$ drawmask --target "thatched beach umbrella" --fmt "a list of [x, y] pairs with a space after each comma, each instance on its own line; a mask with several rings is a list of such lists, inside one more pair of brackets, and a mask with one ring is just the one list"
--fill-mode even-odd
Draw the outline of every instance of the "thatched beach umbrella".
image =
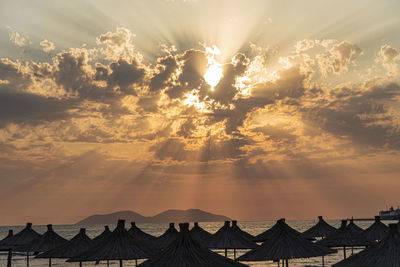
[[333, 265], [335, 267], [400, 267], [400, 234], [397, 229], [397, 224], [389, 224], [389, 234], [383, 239], [378, 243], [342, 261]]
[[[27, 223], [25, 228], [5, 241], [3, 245], [5, 247], [9, 247], [11, 250], [20, 251], [20, 248], [26, 245], [32, 241], [42, 236], [32, 229], [32, 223]], [[29, 252], [27, 252], [26, 257], [27, 267], [29, 267]]]
[[143, 231], [139, 228], [137, 227], [135, 222], [131, 222], [131, 228], [127, 231], [140, 243], [145, 243], [147, 246], [156, 250], [158, 249], [157, 237], [151, 235]]
[[[92, 239], [92, 246], [96, 246], [95, 245], [100, 243], [104, 241], [104, 240], [108, 238], [108, 237], [111, 233], [111, 232], [108, 225], [105, 225], [104, 228], [105, 228], [103, 232], [99, 235]], [[107, 266], [109, 266], [109, 262], [107, 259]], [[100, 262], [98, 261], [95, 263], [97, 264]]]
[[286, 227], [284, 223], [280, 222], [277, 226], [277, 230], [272, 238], [264, 243], [259, 247], [250, 251], [238, 258], [238, 261], [266, 261], [271, 260], [276, 261], [285, 260], [288, 267], [288, 259], [307, 258], [319, 256], [324, 256], [331, 253], [335, 253], [336, 251], [311, 242], [300, 235], [294, 232], [288, 227]]
[[337, 230], [336, 228], [330, 225], [324, 220], [322, 216], [318, 216], [318, 223], [310, 228], [304, 232], [303, 233], [304, 236], [312, 238], [317, 238], [315, 237], [323, 238], [330, 235], [331, 234]]
[[252, 241], [254, 237], [253, 235], [249, 234], [249, 233], [242, 230], [237, 224], [237, 220], [232, 220], [232, 230], [233, 230], [244, 236], [246, 238]]
[[227, 257], [227, 249], [234, 249], [234, 254], [237, 249], [250, 249], [258, 247], [254, 242], [246, 238], [241, 234], [230, 227], [230, 222], [225, 220], [225, 224], [207, 241], [207, 247], [213, 249], [225, 249], [225, 257]]
[[204, 246], [189, 233], [189, 226], [188, 222], [183, 224], [179, 224], [180, 228], [180, 232], [175, 240], [164, 250], [160, 253], [152, 257], [148, 260], [140, 264], [139, 267], [212, 267], [233, 267], [248, 266], [226, 258], [216, 253], [211, 251]]
[[14, 230], [10, 229], [7, 236], [3, 239], [0, 242], [0, 251], [8, 251], [7, 262], [7, 267], [11, 267], [12, 253], [12, 249], [9, 247], [4, 245], [7, 241], [9, 239], [13, 236], [13, 231]]
[[363, 233], [364, 229], [363, 229], [355, 224], [353, 219], [350, 219], [350, 221], [348, 225], [346, 226], [348, 230], [355, 234], [359, 234]]
[[109, 237], [112, 232], [110, 230], [108, 225], [106, 225], [104, 231], [99, 235], [92, 239], [92, 245], [95, 245], [102, 242]]
[[[68, 241], [67, 240], [56, 233], [54, 231], [51, 224], [50, 224], [48, 225], [47, 226], [47, 230], [43, 235], [27, 244], [27, 245], [21, 247], [20, 251], [33, 252], [44, 252], [55, 248], [66, 243]], [[49, 258], [49, 267], [51, 266], [51, 258]]]
[[342, 222], [341, 226], [337, 231], [316, 243], [327, 247], [343, 247], [344, 257], [345, 259], [346, 257], [346, 247], [363, 246], [373, 245], [373, 242], [369, 241], [359, 234], [355, 234], [349, 230], [346, 226], [347, 221], [346, 220], [342, 220]]
[[201, 243], [206, 244], [207, 240], [209, 240], [212, 236], [212, 234], [208, 232], [199, 226], [198, 222], [196, 222], [195, 221], [194, 226], [190, 231], [190, 235], [194, 238]]
[[162, 249], [167, 247], [170, 244], [176, 239], [178, 235], [178, 231], [175, 228], [174, 223], [170, 223], [169, 226], [169, 227], [162, 235], [157, 238], [158, 247]]
[[379, 241], [383, 239], [389, 233], [389, 229], [385, 224], [380, 221], [380, 216], [375, 216], [375, 222], [369, 227], [365, 230], [363, 231], [362, 235], [367, 239], [373, 241]]
[[85, 252], [82, 253], [67, 260], [67, 262], [85, 262], [90, 261], [113, 260], [118, 260], [121, 267], [123, 266], [123, 260], [130, 260], [145, 259], [150, 257], [153, 253], [153, 251], [145, 245], [137, 242], [128, 232], [125, 228], [125, 220], [119, 220], [117, 226], [113, 232], [104, 240], [102, 242], [98, 243]]
[[[89, 249], [89, 248], [92, 244], [92, 240], [86, 235], [86, 231], [85, 228], [81, 228], [79, 233], [76, 235], [69, 241], [53, 249], [47, 251], [36, 256], [36, 258], [70, 258], [82, 253], [87, 250]], [[82, 266], [82, 264], [80, 261], [80, 266]]]
[[282, 219], [277, 220], [276, 224], [262, 233], [254, 237], [253, 240], [255, 242], [264, 242], [271, 239], [277, 232], [279, 232], [282, 227], [287, 228], [289, 232], [290, 231], [300, 236], [308, 239], [312, 239], [313, 238], [308, 238], [304, 235], [296, 230], [292, 228], [287, 224], [286, 223], [284, 218], [280, 218]]
[[7, 239], [8, 241], [13, 235], [13, 231], [14, 230], [10, 229], [6, 237], [0, 241], [0, 250], [9, 250], [9, 246], [5, 245], [3, 245], [7, 243]]

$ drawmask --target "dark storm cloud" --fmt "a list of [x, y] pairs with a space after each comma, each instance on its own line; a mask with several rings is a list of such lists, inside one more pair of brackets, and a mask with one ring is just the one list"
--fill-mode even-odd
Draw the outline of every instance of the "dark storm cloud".
[[388, 112], [387, 105], [390, 105], [390, 101], [396, 101], [400, 95], [400, 85], [393, 83], [382, 86], [375, 86], [368, 89], [367, 91], [345, 88], [332, 92], [333, 99], [327, 106], [316, 107], [310, 108], [304, 115], [304, 121], [322, 129], [340, 138], [346, 138], [356, 145], [368, 147], [400, 149], [400, 129], [396, 123], [394, 115]]
[[69, 118], [70, 116], [67, 110], [74, 108], [75, 104], [74, 101], [64, 101], [53, 98], [49, 98], [33, 94], [25, 93], [0, 93], [0, 128], [11, 122], [14, 123], [23, 123], [36, 124], [51, 121]]
[[178, 69], [178, 63], [174, 56], [169, 55], [169, 56], [159, 59], [158, 59], [156, 68], [157, 72], [151, 79], [150, 82], [150, 91], [153, 92], [157, 92], [166, 87], [167, 85], [168, 80], [170, 79], [172, 74]]
[[204, 52], [196, 50], [186, 50], [183, 54], [178, 56], [177, 59], [181, 64], [180, 73], [178, 78], [174, 84], [167, 85], [165, 93], [171, 98], [178, 98], [182, 97], [185, 93], [191, 91], [195, 89], [199, 89], [204, 86], [209, 87], [209, 86], [205, 84], [204, 77], [203, 77], [206, 71], [208, 61], [206, 56]]
[[22, 72], [21, 68], [21, 64], [19, 62], [15, 62], [6, 58], [0, 58], [0, 80], [3, 83], [0, 83], [0, 90], [5, 91], [12, 91], [10, 90], [19, 91], [24, 91], [31, 83], [30, 76]]
[[138, 84], [142, 82], [145, 75], [145, 69], [141, 68], [136, 60], [129, 62], [123, 59], [119, 59], [118, 61], [110, 64], [110, 68], [112, 71], [108, 78], [109, 85], [113, 86], [114, 85], [118, 85], [123, 92], [128, 93], [130, 92], [129, 86], [134, 84]]

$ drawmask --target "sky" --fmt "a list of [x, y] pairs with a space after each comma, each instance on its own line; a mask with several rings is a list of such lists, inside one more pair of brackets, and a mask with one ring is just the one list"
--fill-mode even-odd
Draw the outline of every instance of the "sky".
[[38, 224], [61, 224], [74, 223], [90, 215], [130, 209], [149, 217], [167, 209], [198, 208], [240, 220], [313, 219], [320, 215], [330, 219], [350, 217], [371, 217], [387, 207], [400, 205], [398, 190], [400, 183], [400, 34], [400, 1], [342, 0], [277, 1], [267, 0], [215, 0], [37, 1], [16, 1], [2, 0], [0, 7], [0, 225], [23, 224], [28, 221]]

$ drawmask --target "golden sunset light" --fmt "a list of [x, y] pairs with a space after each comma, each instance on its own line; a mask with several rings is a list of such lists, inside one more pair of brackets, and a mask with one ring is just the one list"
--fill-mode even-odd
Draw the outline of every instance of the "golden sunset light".
[[72, 224], [89, 215], [131, 210], [148, 216], [170, 209], [200, 209], [245, 221], [275, 220], [284, 217], [288, 220], [313, 219], [320, 214], [332, 218], [371, 218], [387, 206], [398, 206], [400, 139], [400, 36], [399, 1], [316, 1], [225, 0], [73, 1], [4, 1], [0, 5], [0, 186], [2, 225], [21, 225], [29, 221], [38, 224]]

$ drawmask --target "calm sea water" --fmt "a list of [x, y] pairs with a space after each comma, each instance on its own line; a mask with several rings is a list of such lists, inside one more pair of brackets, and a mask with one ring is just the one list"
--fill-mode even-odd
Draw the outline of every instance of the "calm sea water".
[[[265, 221], [263, 222], [238, 222], [239, 226], [244, 230], [254, 235], [258, 234], [264, 231], [274, 225], [277, 221]], [[55, 225], [53, 227], [56, 232], [65, 238], [69, 239], [78, 233], [80, 226], [70, 225]], [[322, 259], [318, 257], [316, 258], [290, 260], [288, 265], [295, 267], [303, 267], [322, 266]], [[160, 235], [168, 228], [168, 224], [137, 224], [142, 230], [156, 236]], [[318, 221], [288, 221], [287, 223], [292, 227], [301, 232], [305, 231]], [[17, 267], [26, 267], [26, 255], [14, 253], [12, 266]], [[88, 236], [92, 238], [101, 233], [104, 229], [103, 225], [86, 226], [86, 232]], [[338, 253], [331, 255], [325, 257], [325, 265], [328, 266], [343, 259], [343, 248]], [[224, 224], [219, 221], [214, 223], [200, 223], [200, 226], [211, 233], [215, 232]], [[15, 234], [26, 226], [0, 226], [0, 239], [3, 239], [7, 234], [9, 229], [13, 229]], [[70, 267], [79, 266], [79, 263], [67, 263], [62, 259], [52, 259], [52, 266], [57, 267]], [[48, 266], [48, 259], [35, 259], [31, 256], [30, 263], [30, 267]], [[245, 262], [251, 266], [277, 266], [277, 263], [267, 262]], [[7, 253], [0, 252], [0, 267], [6, 266]], [[365, 221], [361, 222], [356, 222], [356, 224], [365, 229], [372, 224], [372, 221]], [[47, 230], [46, 226], [34, 226], [33, 227], [38, 233], [43, 233]], [[103, 261], [97, 265], [93, 262], [83, 263], [83, 266], [107, 266]], [[338, 228], [340, 225], [340, 221], [333, 220], [327, 222]], [[124, 261], [124, 266], [135, 266], [134, 261]], [[110, 262], [110, 266], [119, 266], [117, 261]], [[239, 256], [246, 252], [239, 250], [236, 255]], [[110, 230], [114, 229], [115, 225], [110, 225]], [[233, 258], [233, 250], [228, 256]], [[360, 249], [354, 249], [354, 253], [360, 251]], [[351, 251], [349, 249], [346, 255], [350, 255]], [[223, 255], [223, 250], [219, 252]]]

